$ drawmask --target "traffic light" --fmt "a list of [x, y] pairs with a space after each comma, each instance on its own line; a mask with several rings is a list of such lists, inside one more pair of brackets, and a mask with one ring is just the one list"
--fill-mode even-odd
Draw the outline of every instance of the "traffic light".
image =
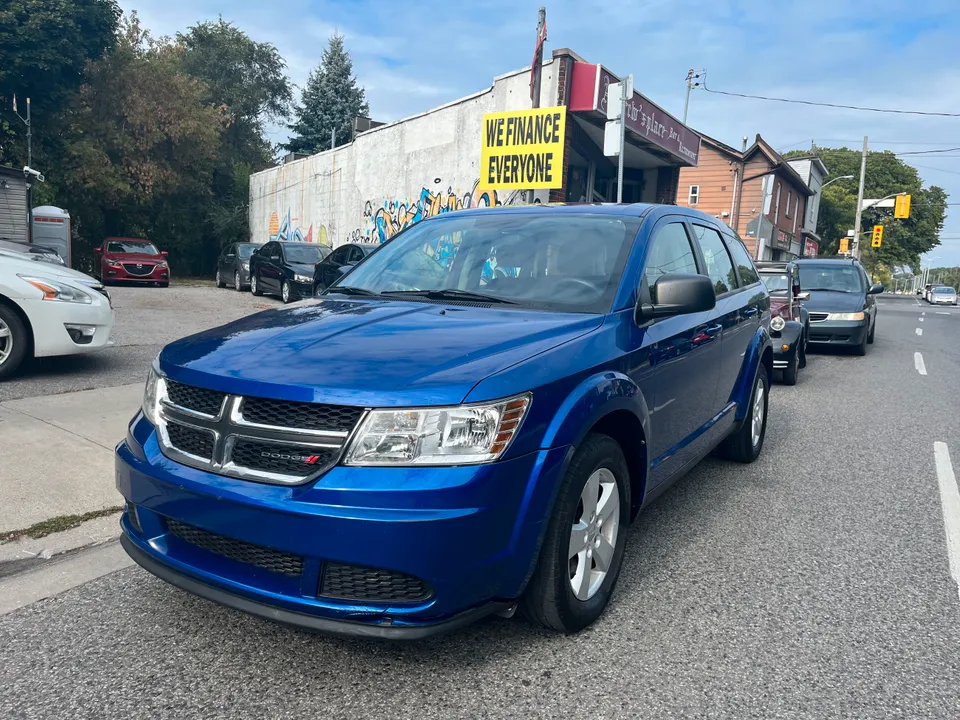
[[881, 247], [884, 227], [883, 225], [875, 225], [873, 229], [872, 236], [872, 247]]
[[841, 254], [845, 254], [849, 252], [849, 239], [845, 237], [840, 239], [839, 251]]
[[911, 195], [907, 194], [896, 195], [894, 217], [898, 219], [905, 219], [910, 217]]

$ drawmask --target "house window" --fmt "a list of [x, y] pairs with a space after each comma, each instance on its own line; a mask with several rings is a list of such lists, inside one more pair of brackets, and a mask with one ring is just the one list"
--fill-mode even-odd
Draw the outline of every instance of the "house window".
[[792, 193], [788, 190], [786, 201], [785, 215], [788, 219], [791, 215], [791, 207]]
[[694, 206], [698, 204], [699, 198], [699, 185], [689, 185], [688, 202], [689, 205]]
[[773, 221], [776, 223], [779, 218], [780, 205], [782, 185], [779, 182], [777, 185], [776, 194], [775, 205], [773, 217]]
[[800, 200], [798, 196], [797, 204], [794, 215], [793, 220], [793, 226], [792, 233], [796, 234], [798, 216], [801, 214], [799, 206]]

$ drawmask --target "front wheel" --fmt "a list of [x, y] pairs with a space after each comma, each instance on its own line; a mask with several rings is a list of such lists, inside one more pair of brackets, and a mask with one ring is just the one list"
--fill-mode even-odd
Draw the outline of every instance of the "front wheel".
[[251, 291], [254, 296], [262, 296], [262, 291], [259, 280], [258, 276], [255, 274], [251, 276], [250, 287]]
[[630, 516], [630, 496], [629, 473], [624, 455], [618, 443], [607, 435], [590, 434], [576, 451], [561, 485], [536, 567], [521, 602], [525, 615], [543, 626], [564, 633], [574, 633], [593, 623], [606, 608], [620, 572]]
[[239, 292], [243, 290], [241, 281], [241, 277], [239, 271], [236, 271], [234, 277], [234, 282], [235, 290]]
[[281, 288], [281, 298], [284, 304], [290, 303], [292, 298], [291, 289], [289, 282], [283, 281]]
[[768, 407], [769, 379], [766, 367], [761, 363], [755, 380], [750, 402], [750, 408], [739, 429], [723, 442], [720, 449], [723, 455], [733, 461], [744, 463], [751, 463], [758, 458], [764, 443]]
[[800, 347], [798, 346], [794, 354], [787, 367], [783, 371], [783, 383], [789, 386], [794, 386], [797, 382], [800, 363]]
[[876, 323], [876, 319], [871, 326], [867, 340], [868, 344], [873, 344], [875, 339]]
[[9, 377], [18, 369], [27, 356], [28, 342], [28, 336], [27, 331], [20, 317], [11, 309], [4, 305], [0, 304], [0, 380]]

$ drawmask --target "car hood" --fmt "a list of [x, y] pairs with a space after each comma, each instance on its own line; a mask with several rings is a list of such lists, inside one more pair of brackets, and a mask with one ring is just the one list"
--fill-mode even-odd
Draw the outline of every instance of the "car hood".
[[8, 268], [17, 273], [27, 274], [54, 279], [77, 280], [87, 283], [98, 283], [96, 279], [88, 275], [59, 264], [42, 260], [39, 255], [21, 253], [10, 251], [0, 250], [0, 255], [3, 259], [0, 263], [4, 269]]
[[141, 253], [127, 253], [107, 252], [104, 257], [114, 260], [127, 262], [131, 261], [136, 262], [149, 262], [153, 263], [160, 262], [164, 260], [163, 256]]
[[808, 311], [819, 312], [855, 312], [863, 310], [865, 305], [864, 295], [860, 293], [848, 293], [832, 291], [811, 291], [809, 300], [804, 301], [803, 305]]
[[160, 355], [160, 367], [172, 380], [231, 393], [337, 404], [385, 407], [459, 404], [477, 383], [497, 372], [600, 327], [602, 315], [568, 314], [409, 302], [325, 298], [292, 307], [260, 313], [168, 345]]
[[292, 263], [288, 263], [287, 265], [294, 273], [310, 276], [312, 279], [314, 272], [315, 266], [314, 264]]

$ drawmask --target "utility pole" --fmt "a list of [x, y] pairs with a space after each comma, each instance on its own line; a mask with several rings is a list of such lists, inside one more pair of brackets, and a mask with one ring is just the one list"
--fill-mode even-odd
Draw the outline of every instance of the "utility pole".
[[690, 69], [686, 78], [687, 89], [682, 121], [684, 125], [686, 125], [691, 91], [695, 88], [701, 85], [700, 80], [707, 70], [703, 69], [698, 72], [693, 69]]
[[335, 148], [336, 129], [332, 127], [331, 132], [331, 150]]
[[868, 137], [865, 135], [863, 145], [857, 205], [853, 244], [853, 255], [855, 259], [859, 260], [861, 256], [860, 251], [860, 242], [862, 215], [862, 207], [864, 192], [866, 162], [868, 150]]
[[[538, 11], [538, 22], [536, 31], [537, 37], [534, 55], [531, 67], [530, 93], [531, 97], [531, 109], [540, 109], [543, 56], [543, 47], [547, 38], [546, 17], [546, 8], [541, 6]], [[526, 190], [524, 194], [526, 204], [533, 204], [535, 200], [535, 190]]]

